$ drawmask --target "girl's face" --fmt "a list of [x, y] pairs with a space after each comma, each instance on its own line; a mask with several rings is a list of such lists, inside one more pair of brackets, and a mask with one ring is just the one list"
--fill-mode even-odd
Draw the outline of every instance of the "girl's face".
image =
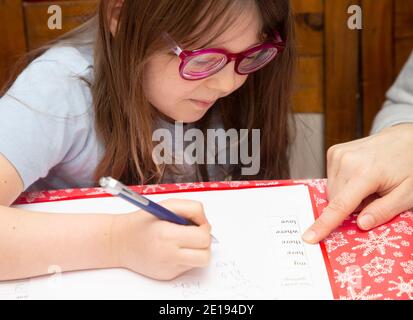
[[[204, 79], [195, 81], [190, 81], [182, 79], [179, 73], [180, 58], [176, 56], [173, 57], [169, 54], [161, 53], [151, 57], [145, 70], [144, 90], [147, 99], [156, 109], [168, 117], [176, 121], [187, 123], [195, 122], [202, 118], [205, 114], [215, 103], [219, 99], [229, 95], [243, 85], [247, 79], [248, 75], [240, 75], [235, 72], [234, 67], [235, 61], [229, 63], [226, 67], [216, 74]], [[256, 9], [247, 10], [237, 19], [235, 24], [227, 30], [208, 47], [223, 48], [230, 52], [237, 53], [245, 50], [254, 45], [259, 43], [259, 36], [261, 29], [259, 14]]]

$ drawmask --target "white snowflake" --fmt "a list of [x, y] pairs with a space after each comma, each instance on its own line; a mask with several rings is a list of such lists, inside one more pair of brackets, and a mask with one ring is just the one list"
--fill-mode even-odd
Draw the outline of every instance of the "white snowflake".
[[362, 277], [361, 270], [358, 266], [348, 266], [350, 267], [346, 267], [344, 272], [341, 272], [337, 270], [334, 270], [336, 283], [340, 282], [341, 286], [339, 287], [344, 288], [347, 286], [355, 286], [359, 287], [361, 282]]
[[180, 190], [197, 189], [206, 187], [205, 186], [205, 185], [201, 183], [177, 183], [179, 184], [175, 184], [178, 188]]
[[[247, 181], [231, 181], [227, 182], [231, 189], [232, 188], [237, 188], [241, 186], [247, 186], [251, 184], [251, 182]], [[273, 181], [275, 182], [265, 184], [265, 186], [272, 185], [277, 185], [280, 183], [277, 181]], [[259, 184], [258, 182], [256, 186], [259, 186]]]
[[402, 242], [401, 240], [401, 245], [405, 247], [409, 247], [410, 246], [410, 242], [403, 240]]
[[315, 188], [322, 194], [324, 194], [326, 189], [326, 180], [310, 180], [308, 183], [310, 186]]
[[359, 292], [357, 293], [354, 288], [350, 287], [347, 288], [347, 292], [348, 296], [344, 297], [345, 296], [340, 296], [341, 301], [342, 300], [374, 300], [382, 297], [383, 295], [379, 293], [377, 294], [369, 294], [371, 287], [372, 286], [367, 286]]
[[347, 233], [349, 235], [353, 235], [357, 233], [356, 230], [350, 229], [352, 230], [348, 230]]
[[392, 272], [392, 268], [394, 264], [395, 261], [391, 259], [385, 259], [381, 257], [376, 257], [370, 261], [371, 262], [361, 267], [366, 271], [367, 271], [370, 277], [379, 276], [377, 275], [384, 274], [388, 274]]
[[413, 274], [413, 260], [408, 260], [408, 261], [400, 263], [400, 265], [404, 268], [402, 269], [406, 272], [405, 273], [409, 274]]
[[316, 196], [315, 195], [316, 202], [316, 206], [318, 207], [326, 203], [328, 201], [322, 198], [320, 198]]
[[378, 230], [383, 231], [387, 229], [387, 226], [383, 225], [383, 226], [378, 227]]
[[403, 294], [407, 294], [408, 298], [411, 300], [413, 300], [413, 280], [408, 281], [410, 282], [405, 282], [403, 278], [403, 277], [399, 276], [398, 278], [400, 281], [399, 283], [394, 281], [389, 281], [389, 284], [394, 284], [395, 286], [388, 289], [390, 291], [398, 290], [397, 297], [401, 297]]
[[142, 192], [143, 193], [145, 194], [150, 193], [156, 193], [156, 192], [165, 190], [166, 188], [160, 185], [154, 184], [156, 185], [149, 185], [145, 186]]
[[336, 258], [336, 261], [340, 263], [340, 264], [344, 266], [345, 265], [349, 264], [354, 263], [356, 259], [355, 260], [356, 254], [354, 253], [342, 252], [339, 257]]
[[46, 196], [44, 192], [35, 191], [33, 192], [28, 193], [26, 200], [28, 203], [32, 203], [33, 202], [37, 199], [42, 199], [46, 198]]
[[375, 277], [374, 282], [379, 283], [381, 283], [385, 280], [384, 277], [380, 276], [376, 278]]
[[391, 224], [392, 227], [394, 227], [394, 231], [398, 233], [404, 233], [408, 235], [412, 235], [413, 233], [413, 227], [409, 225], [406, 221], [399, 221], [401, 222]]
[[344, 245], [348, 244], [348, 242], [344, 237], [343, 233], [339, 232], [332, 232], [329, 237], [325, 240], [326, 248], [328, 252], [332, 252], [333, 251], [340, 247], [344, 246]]
[[356, 238], [355, 240], [362, 243], [361, 244], [352, 248], [352, 250], [361, 249], [365, 249], [362, 256], [367, 256], [376, 250], [378, 250], [383, 256], [386, 252], [386, 247], [390, 247], [399, 249], [401, 247], [391, 241], [399, 240], [403, 237], [397, 236], [387, 237], [391, 230], [387, 228], [387, 230], [380, 234], [381, 235], [376, 235], [374, 231], [369, 231], [367, 239], [363, 238]]
[[397, 251], [392, 254], [396, 257], [403, 257], [403, 253], [399, 251]]
[[400, 217], [404, 218], [408, 218], [413, 219], [413, 211], [408, 211], [406, 212], [401, 214]]

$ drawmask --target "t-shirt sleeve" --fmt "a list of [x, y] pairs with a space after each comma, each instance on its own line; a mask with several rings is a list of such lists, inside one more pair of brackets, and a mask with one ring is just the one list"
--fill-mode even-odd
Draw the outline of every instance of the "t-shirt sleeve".
[[64, 65], [55, 61], [35, 61], [23, 71], [10, 89], [0, 100], [0, 153], [12, 163], [21, 177], [25, 190], [40, 178], [46, 177], [51, 169], [62, 161], [69, 160], [67, 156], [73, 156], [73, 149], [80, 149], [87, 130], [87, 124], [84, 117], [85, 111], [77, 102], [85, 101], [87, 92], [79, 79]]
[[387, 99], [383, 107], [376, 117], [372, 129], [372, 134], [380, 132], [382, 129], [402, 123], [408, 123], [413, 122], [413, 53], [398, 77], [395, 83], [387, 93]]

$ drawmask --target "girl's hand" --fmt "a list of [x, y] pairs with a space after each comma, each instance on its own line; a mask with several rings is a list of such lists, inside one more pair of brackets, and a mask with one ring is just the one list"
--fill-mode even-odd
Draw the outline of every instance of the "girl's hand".
[[358, 225], [361, 229], [368, 230], [387, 222], [400, 213], [413, 208], [413, 124], [401, 124], [384, 130], [378, 134], [359, 140], [334, 146], [328, 150], [327, 159], [328, 193], [329, 205], [318, 219], [303, 236], [304, 240], [310, 243], [317, 243], [327, 236], [342, 223], [344, 219], [352, 213], [360, 205], [362, 201], [370, 195], [376, 193], [381, 197], [366, 206], [359, 215], [357, 221]]
[[118, 254], [117, 259], [118, 265], [157, 280], [170, 280], [195, 267], [206, 267], [210, 259], [211, 229], [205, 216], [202, 204], [196, 201], [171, 199], [159, 203], [177, 214], [194, 222], [200, 226], [183, 226], [160, 220], [143, 210], [121, 216], [115, 225], [113, 245]]

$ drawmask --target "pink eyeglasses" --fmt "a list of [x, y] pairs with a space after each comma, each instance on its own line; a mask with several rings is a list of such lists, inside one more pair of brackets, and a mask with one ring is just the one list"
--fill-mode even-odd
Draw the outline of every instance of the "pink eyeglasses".
[[238, 54], [231, 53], [223, 49], [202, 49], [193, 51], [187, 50], [182, 50], [178, 44], [166, 32], [162, 35], [170, 45], [172, 50], [181, 60], [179, 71], [182, 78], [188, 80], [200, 80], [213, 75], [223, 69], [226, 65], [235, 60], [235, 72], [241, 75], [246, 75], [254, 72], [262, 68], [270, 62], [285, 48], [285, 44], [282, 40], [278, 32], [276, 32], [274, 41], [260, 44]]

